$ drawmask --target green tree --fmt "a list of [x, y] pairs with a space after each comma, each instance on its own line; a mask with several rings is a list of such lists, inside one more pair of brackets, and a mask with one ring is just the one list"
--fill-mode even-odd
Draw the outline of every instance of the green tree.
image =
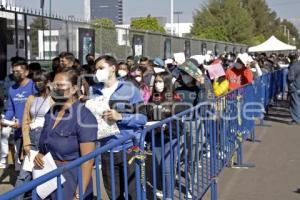
[[156, 32], [165, 33], [165, 31], [164, 27], [161, 26], [157, 18], [155, 17], [151, 17], [150, 15], [146, 17], [140, 17], [132, 20], [131, 23], [130, 27], [133, 29], [139, 30], [150, 31]]
[[261, 42], [263, 42], [266, 38], [267, 35], [271, 32], [270, 27], [271, 26], [269, 18], [269, 8], [265, 0], [242, 0], [243, 4], [243, 6], [249, 13], [254, 22], [254, 37], [259, 40], [263, 39], [262, 40]]
[[294, 45], [294, 43], [293, 39], [294, 37], [296, 41], [295, 41], [297, 46], [300, 47], [300, 36], [298, 30], [295, 26], [294, 24], [289, 21], [285, 19], [281, 22], [280, 31], [284, 36], [284, 32], [283, 27], [286, 26], [286, 27], [289, 31], [290, 36], [289, 37], [289, 42], [288, 40], [288, 36], [286, 33], [285, 39], [286, 37], [286, 42], [288, 42], [293, 45]]
[[227, 0], [223, 1], [215, 0], [210, 0], [207, 6], [203, 6], [202, 9], [196, 11], [198, 12], [194, 16], [194, 21], [193, 26], [191, 32], [193, 36], [198, 38], [205, 39], [213, 39], [225, 41], [244, 43], [249, 44], [253, 35], [254, 23], [253, 23], [250, 15], [245, 8], [241, 7], [239, 0]]
[[44, 27], [44, 30], [48, 30], [49, 28], [48, 24], [46, 20], [47, 19], [45, 19], [41, 17], [38, 17], [34, 19], [30, 25], [30, 36], [31, 48], [31, 52], [32, 58], [35, 58], [39, 56], [39, 51], [38, 47], [39, 43], [38, 36], [38, 31], [43, 29]]
[[116, 52], [117, 44], [117, 33], [116, 29], [115, 24], [111, 19], [106, 18], [102, 18], [100, 19], [96, 19], [92, 21], [91, 26], [95, 31], [95, 52], [101, 55], [106, 54], [112, 54]]
[[[287, 43], [288, 39], [287, 35], [288, 34], [284, 35], [284, 26], [290, 30], [290, 43], [293, 44], [293, 37], [296, 41], [300, 41], [299, 34], [297, 28], [290, 22], [286, 19], [282, 20], [278, 17], [276, 12], [271, 10], [268, 6], [265, 0], [242, 0], [243, 6], [247, 9], [255, 23], [254, 31], [254, 35], [252, 39], [252, 44], [257, 44], [262, 42], [269, 38], [270, 36], [275, 35], [279, 39]], [[298, 43], [295, 44], [299, 45]]]

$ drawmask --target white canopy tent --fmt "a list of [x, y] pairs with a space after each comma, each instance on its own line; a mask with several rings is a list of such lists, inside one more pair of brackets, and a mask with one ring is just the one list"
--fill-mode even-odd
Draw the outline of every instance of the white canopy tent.
[[261, 44], [256, 46], [251, 47], [247, 50], [250, 52], [264, 52], [277, 51], [281, 51], [296, 50], [296, 46], [289, 45], [281, 41], [274, 36], [271, 36], [268, 40]]

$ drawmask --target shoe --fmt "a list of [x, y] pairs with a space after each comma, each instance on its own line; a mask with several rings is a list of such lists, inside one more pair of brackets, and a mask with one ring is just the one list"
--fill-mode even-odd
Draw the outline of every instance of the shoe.
[[0, 163], [0, 169], [3, 169], [8, 168], [8, 165], [4, 163]]
[[221, 151], [219, 152], [218, 153], [217, 159], [222, 160], [226, 160], [227, 156], [225, 152]]
[[190, 192], [189, 190], [187, 194], [186, 195], [187, 200], [188, 199], [192, 199], [193, 197]]
[[156, 197], [161, 198], [163, 197], [163, 195], [162, 191], [157, 190], [156, 195]]

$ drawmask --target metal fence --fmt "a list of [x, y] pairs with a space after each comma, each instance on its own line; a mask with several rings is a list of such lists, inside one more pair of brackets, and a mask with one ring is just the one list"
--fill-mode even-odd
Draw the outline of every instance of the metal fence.
[[124, 60], [128, 56], [134, 55], [135, 57], [146, 56], [152, 58], [158, 57], [165, 58], [170, 58], [175, 52], [185, 52], [186, 56], [204, 54], [208, 51], [217, 54], [225, 52], [243, 52], [247, 51], [247, 45], [218, 41], [190, 38], [178, 37], [165, 34], [128, 29], [123, 26], [110, 27], [98, 26], [91, 26], [91, 23], [81, 20], [75, 20], [74, 16], [63, 17], [56, 14], [42, 13], [41, 10], [35, 10], [8, 5], [0, 5], [0, 24], [1, 32], [0, 49], [2, 57], [0, 59], [1, 66], [7, 66], [7, 68], [1, 70], [0, 79], [4, 78], [10, 66], [9, 59], [14, 56], [18, 55], [24, 57], [30, 62], [38, 61], [42, 63], [45, 67], [49, 66], [49, 61], [54, 57], [58, 56], [59, 52], [66, 51], [70, 51], [84, 64], [84, 56], [90, 52], [95, 53], [96, 56], [106, 54], [110, 54], [114, 56], [119, 60]]
[[[263, 118], [264, 110], [283, 90], [283, 71], [279, 70], [264, 75], [257, 79], [253, 83], [233, 91], [210, 102], [203, 103], [157, 123], [144, 129], [140, 141], [134, 141], [136, 145], [130, 151], [135, 153], [134, 162], [128, 162], [126, 157], [129, 150], [123, 148], [123, 177], [117, 177], [113, 172], [114, 163], [113, 158], [114, 153], [110, 150], [111, 184], [111, 199], [116, 199], [116, 190], [115, 180], [121, 178], [124, 185], [124, 193], [121, 193], [122, 199], [129, 199], [128, 184], [127, 167], [135, 167], [136, 199], [201, 199], [211, 188], [211, 200], [217, 200], [217, 179], [224, 168], [230, 164], [235, 153], [238, 155], [234, 165], [243, 167], [243, 144], [245, 140], [250, 138], [255, 140], [255, 119]], [[135, 136], [127, 136], [118, 141], [99, 148], [94, 152], [74, 161], [24, 185], [0, 196], [0, 200], [7, 200], [32, 190], [32, 199], [37, 199], [36, 187], [52, 178], [57, 177], [58, 188], [56, 192], [60, 200], [62, 192], [60, 175], [66, 171], [79, 166], [86, 161], [95, 158], [95, 166], [99, 166], [101, 162], [99, 156], [115, 147], [120, 146], [129, 140], [134, 140]], [[95, 181], [94, 187], [97, 192], [97, 199], [101, 199], [104, 191], [100, 190], [101, 174], [99, 167], [95, 167]], [[82, 200], [82, 178], [79, 179], [80, 196]], [[78, 170], [79, 176], [81, 178], [81, 170]]]

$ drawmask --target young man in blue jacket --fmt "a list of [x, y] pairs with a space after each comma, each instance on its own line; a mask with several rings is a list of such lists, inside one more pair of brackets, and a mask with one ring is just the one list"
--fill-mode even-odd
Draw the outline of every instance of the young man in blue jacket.
[[[138, 139], [140, 138], [141, 130], [146, 123], [147, 119], [145, 112], [140, 109], [140, 106], [143, 102], [139, 89], [130, 82], [118, 80], [116, 76], [116, 71], [117, 61], [113, 57], [105, 55], [96, 59], [95, 64], [96, 72], [94, 76], [95, 85], [90, 88], [90, 96], [103, 96], [111, 108], [103, 113], [103, 118], [116, 122], [117, 125], [120, 131], [120, 134], [109, 137], [100, 140], [101, 146], [115, 141], [123, 136], [133, 134]], [[124, 183], [124, 178], [123, 169], [124, 165], [123, 160], [123, 146], [120, 146], [113, 149], [114, 155], [114, 171], [116, 188], [115, 189], [116, 199], [124, 199], [123, 195], [125, 189], [123, 184], [128, 184], [128, 191], [129, 199], [136, 199], [135, 195], [136, 193], [135, 188], [134, 167], [127, 167], [128, 179], [128, 183]], [[112, 198], [111, 182], [113, 177], [111, 177], [110, 160], [110, 152], [101, 155], [102, 165], [102, 171], [105, 185], [109, 197]], [[128, 149], [133, 146], [133, 142], [129, 141], [124, 144], [126, 149]], [[129, 154], [127, 157], [127, 163], [133, 155]]]
[[[9, 126], [14, 129], [14, 137], [16, 149], [15, 161], [15, 166], [19, 166], [17, 164], [20, 158], [23, 146], [22, 143], [22, 123], [24, 107], [28, 97], [36, 92], [33, 81], [27, 77], [29, 73], [28, 66], [25, 59], [21, 58], [16, 61], [12, 63], [12, 67], [13, 77], [16, 83], [9, 88], [8, 94], [7, 105], [7, 109], [5, 114], [4, 119], [9, 120], [14, 120], [14, 124]], [[7, 126], [7, 124], [2, 122], [2, 126]]]

